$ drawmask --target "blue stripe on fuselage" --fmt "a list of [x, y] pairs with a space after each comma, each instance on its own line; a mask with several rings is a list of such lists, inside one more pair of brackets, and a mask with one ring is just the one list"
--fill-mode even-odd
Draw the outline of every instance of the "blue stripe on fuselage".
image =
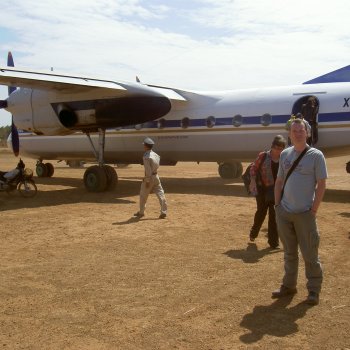
[[[350, 122], [350, 112], [341, 112], [337, 113], [324, 113], [318, 115], [318, 123], [333, 122]], [[242, 118], [242, 126], [247, 125], [261, 125], [261, 116], [246, 116]], [[285, 124], [289, 119], [291, 115], [273, 115], [272, 120], [270, 125]], [[207, 126], [206, 122], [208, 118], [202, 118], [198, 119], [189, 119], [189, 127], [202, 127]], [[233, 126], [232, 122], [233, 118], [230, 117], [226, 118], [216, 118], [215, 126]], [[164, 124], [163, 123], [164, 128], [177, 128], [181, 126], [181, 120], [169, 120], [165, 119]], [[158, 124], [157, 121], [154, 121], [142, 124], [142, 128], [158, 128]], [[129, 126], [123, 127], [123, 129], [134, 129], [134, 124]]]
[[[335, 113], [323, 113], [318, 115], [318, 123], [327, 122], [350, 122], [350, 112], [339, 112]], [[75, 101], [63, 102], [76, 111], [92, 109], [95, 109], [96, 100], [86, 100], [84, 101]], [[247, 125], [261, 125], [261, 116], [243, 116], [242, 121], [242, 126]], [[189, 127], [200, 127], [207, 126], [207, 117], [197, 119], [193, 118], [189, 118]], [[291, 115], [272, 115], [271, 125], [276, 124], [281, 124], [286, 123], [289, 119]], [[216, 117], [215, 126], [233, 126], [233, 117], [228, 117], [218, 118]], [[181, 121], [172, 119], [161, 118], [165, 120], [164, 128], [177, 128], [181, 126]], [[157, 121], [152, 121], [142, 124], [142, 128], [158, 128], [158, 124]], [[129, 126], [123, 127], [123, 129], [127, 129], [134, 128], [134, 124]], [[60, 103], [51, 103], [54, 108]]]
[[350, 112], [343, 112], [339, 113], [327, 113], [319, 114], [318, 118], [318, 122], [320, 123], [325, 122], [349, 122], [350, 120]]

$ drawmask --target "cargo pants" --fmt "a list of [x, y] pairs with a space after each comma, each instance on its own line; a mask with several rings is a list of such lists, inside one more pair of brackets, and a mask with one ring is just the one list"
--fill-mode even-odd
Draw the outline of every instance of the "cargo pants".
[[277, 225], [279, 236], [284, 248], [284, 267], [285, 273], [283, 279], [283, 285], [289, 288], [295, 288], [297, 284], [299, 258], [298, 253], [298, 245], [305, 263], [305, 273], [307, 281], [306, 286], [309, 292], [312, 291], [318, 293], [320, 292], [323, 278], [323, 273], [322, 266], [319, 259], [318, 250], [320, 237], [318, 232], [315, 215], [310, 210], [305, 212], [295, 214], [287, 212], [281, 204], [275, 207]]

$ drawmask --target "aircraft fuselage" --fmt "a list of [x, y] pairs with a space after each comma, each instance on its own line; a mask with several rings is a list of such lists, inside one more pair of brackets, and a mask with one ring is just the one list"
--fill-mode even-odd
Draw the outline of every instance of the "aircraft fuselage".
[[[269, 88], [200, 93], [194, 92], [178, 91], [187, 101], [172, 101], [171, 110], [160, 118], [135, 125], [106, 129], [105, 162], [110, 163], [140, 163], [141, 142], [145, 136], [151, 136], [156, 141], [156, 148], [165, 163], [180, 161], [209, 161], [222, 162], [230, 159], [243, 160], [251, 160], [261, 150], [269, 148], [271, 141], [276, 134], [288, 135], [284, 127], [291, 114], [299, 112], [302, 104], [310, 96], [315, 96], [319, 104], [318, 121], [319, 139], [316, 146], [326, 152], [332, 151], [338, 154], [348, 153], [350, 146], [350, 108], [349, 103], [350, 83], [334, 83], [330, 84], [316, 84]], [[37, 136], [30, 132], [20, 134], [21, 153], [35, 158], [48, 159], [78, 159], [92, 162], [95, 158], [88, 140], [82, 131], [64, 136]], [[35, 130], [39, 133], [51, 135], [59, 130], [61, 134], [73, 132], [60, 124], [53, 106], [68, 99], [73, 107], [76, 102], [75, 112], [82, 119], [94, 119], [94, 110], [91, 106], [92, 96], [81, 93], [72, 103], [73, 96], [67, 96], [63, 99], [52, 93], [46, 96], [32, 100], [32, 125], [26, 124], [21, 125], [21, 121], [16, 119], [16, 125], [27, 130]], [[43, 120], [55, 120], [55, 129], [50, 128], [49, 123], [41, 124]], [[97, 148], [98, 136], [92, 133], [92, 139]], [[33, 96], [39, 96], [40, 92], [34, 91]], [[77, 100], [85, 102], [85, 108], [83, 103], [77, 104]], [[26, 88], [25, 95], [29, 94]]]

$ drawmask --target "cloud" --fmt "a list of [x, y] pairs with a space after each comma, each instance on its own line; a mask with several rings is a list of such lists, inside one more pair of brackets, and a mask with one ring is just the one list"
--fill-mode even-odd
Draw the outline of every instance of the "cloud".
[[[268, 0], [257, 1], [249, 0], [198, 0], [190, 1], [180, 0], [169, 2], [158, 0], [71, 0], [67, 2], [27, 0], [14, 0], [2, 3], [2, 14], [0, 44], [0, 62], [4, 62], [8, 50], [13, 50], [15, 65], [32, 69], [48, 70], [52, 67], [57, 72], [61, 72], [119, 80], [134, 80], [137, 74], [144, 82], [190, 89], [203, 90], [229, 89], [293, 84], [297, 84], [349, 64], [350, 42], [346, 35], [350, 31], [347, 16], [350, 9], [350, 3], [344, 0], [335, 0], [325, 3], [315, 1], [289, 0], [282, 1]], [[0, 88], [0, 98], [4, 98], [6, 90]], [[0, 125], [2, 116], [5, 111], [0, 111]]]

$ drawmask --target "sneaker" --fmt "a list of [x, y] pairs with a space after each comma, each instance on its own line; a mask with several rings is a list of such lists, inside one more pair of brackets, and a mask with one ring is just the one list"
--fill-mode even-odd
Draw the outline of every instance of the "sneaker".
[[289, 288], [283, 285], [280, 285], [282, 286], [278, 289], [272, 292], [272, 298], [279, 298], [290, 295], [293, 295], [297, 293], [297, 289], [295, 288]]
[[161, 213], [159, 217], [159, 219], [165, 219], [167, 215], [165, 213]]
[[315, 292], [311, 291], [310, 291], [306, 300], [306, 303], [310, 305], [318, 305], [319, 303], [319, 294]]
[[145, 217], [144, 216], [144, 214], [142, 214], [139, 212], [136, 213], [132, 216], [139, 218]]

